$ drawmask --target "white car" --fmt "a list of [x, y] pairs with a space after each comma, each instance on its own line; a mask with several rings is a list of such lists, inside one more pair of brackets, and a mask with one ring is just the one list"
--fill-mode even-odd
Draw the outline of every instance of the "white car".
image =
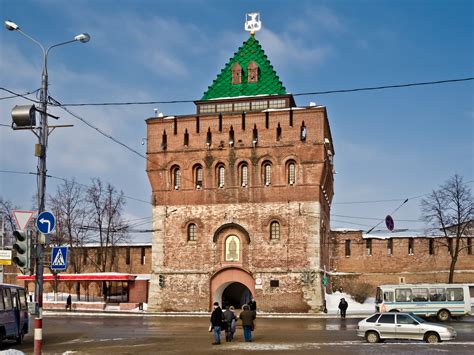
[[453, 327], [427, 322], [411, 313], [388, 312], [384, 313], [377, 313], [359, 322], [357, 329], [357, 335], [365, 338], [368, 343], [376, 343], [381, 340], [390, 339], [398, 339], [423, 340], [429, 343], [436, 343], [442, 341], [455, 339], [457, 334]]

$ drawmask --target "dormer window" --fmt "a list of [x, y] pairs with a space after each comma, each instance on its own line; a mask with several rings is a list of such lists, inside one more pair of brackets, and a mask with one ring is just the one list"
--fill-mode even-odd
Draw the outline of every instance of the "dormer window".
[[242, 68], [238, 63], [234, 63], [232, 66], [232, 84], [241, 84], [242, 82]]
[[248, 65], [247, 69], [248, 73], [248, 83], [257, 83], [258, 81], [258, 65], [253, 61]]

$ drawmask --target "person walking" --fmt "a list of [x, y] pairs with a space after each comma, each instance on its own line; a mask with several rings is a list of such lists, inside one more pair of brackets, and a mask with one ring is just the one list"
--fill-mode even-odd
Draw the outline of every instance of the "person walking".
[[248, 305], [250, 309], [250, 311], [254, 312], [256, 316], [257, 306], [257, 304], [254, 298], [252, 297], [248, 304]]
[[252, 342], [252, 331], [254, 328], [254, 320], [256, 317], [254, 312], [249, 309], [251, 308], [247, 305], [243, 305], [243, 310], [240, 314], [239, 317], [242, 321], [243, 330], [245, 342]]
[[214, 341], [211, 345], [217, 345], [221, 344], [221, 331], [223, 316], [222, 310], [220, 307], [218, 302], [214, 302], [213, 307], [213, 311], [211, 315], [211, 321], [210, 319], [212, 329], [214, 334]]
[[348, 305], [347, 301], [343, 298], [341, 298], [338, 308], [339, 308], [341, 316], [341, 319], [345, 319], [346, 317], [346, 311], [348, 307]]
[[234, 317], [231, 323], [231, 340], [233, 340], [236, 329], [237, 317], [235, 312], [235, 308], [232, 306], [230, 306], [230, 310], [234, 315]]
[[237, 319], [235, 313], [228, 307], [230, 306], [226, 306], [226, 309], [223, 314], [223, 320], [225, 323], [224, 330], [225, 328], [226, 340], [227, 342], [231, 342], [233, 337], [232, 327], [232, 323], [234, 323], [234, 329], [235, 327], [235, 320]]
[[71, 295], [68, 295], [66, 302], [66, 306], [65, 308], [66, 310], [70, 310], [71, 312], [72, 308], [72, 299]]

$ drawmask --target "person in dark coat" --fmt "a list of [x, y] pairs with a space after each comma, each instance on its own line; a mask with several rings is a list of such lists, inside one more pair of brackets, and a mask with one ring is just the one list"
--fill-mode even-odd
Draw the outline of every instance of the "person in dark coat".
[[347, 301], [343, 298], [341, 298], [338, 308], [339, 308], [341, 316], [341, 318], [345, 318], [346, 316], [346, 311], [348, 307], [348, 305]]
[[231, 342], [233, 337], [232, 324], [234, 321], [234, 325], [237, 318], [234, 312], [230, 309], [229, 310], [229, 306], [226, 306], [226, 309], [223, 314], [223, 322], [225, 323], [224, 330], [225, 328], [226, 340], [227, 342]]
[[66, 302], [66, 310], [72, 310], [72, 299], [71, 295], [68, 295]]
[[248, 304], [248, 305], [250, 309], [250, 311], [254, 312], [256, 314], [257, 309], [257, 305], [255, 299], [252, 297]]
[[243, 310], [240, 314], [239, 317], [242, 321], [243, 330], [244, 334], [244, 338], [246, 342], [251, 342], [252, 340], [252, 331], [254, 327], [254, 321], [256, 317], [254, 312], [249, 309], [251, 308], [247, 305], [243, 305]]
[[223, 316], [222, 310], [219, 306], [219, 302], [214, 302], [213, 308], [214, 308], [212, 313], [211, 316], [211, 324], [214, 334], [214, 343], [212, 343], [212, 345], [216, 345], [221, 344], [221, 331]]

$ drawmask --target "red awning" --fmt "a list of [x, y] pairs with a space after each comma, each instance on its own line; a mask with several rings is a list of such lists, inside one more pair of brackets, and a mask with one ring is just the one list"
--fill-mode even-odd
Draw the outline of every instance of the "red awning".
[[[134, 281], [137, 276], [138, 275], [115, 273], [93, 273], [89, 274], [57, 274], [57, 281]], [[36, 279], [35, 275], [30, 276], [24, 275], [18, 275], [17, 278], [19, 280], [29, 281], [33, 281]], [[43, 281], [54, 281], [56, 277], [52, 274], [43, 274]]]

